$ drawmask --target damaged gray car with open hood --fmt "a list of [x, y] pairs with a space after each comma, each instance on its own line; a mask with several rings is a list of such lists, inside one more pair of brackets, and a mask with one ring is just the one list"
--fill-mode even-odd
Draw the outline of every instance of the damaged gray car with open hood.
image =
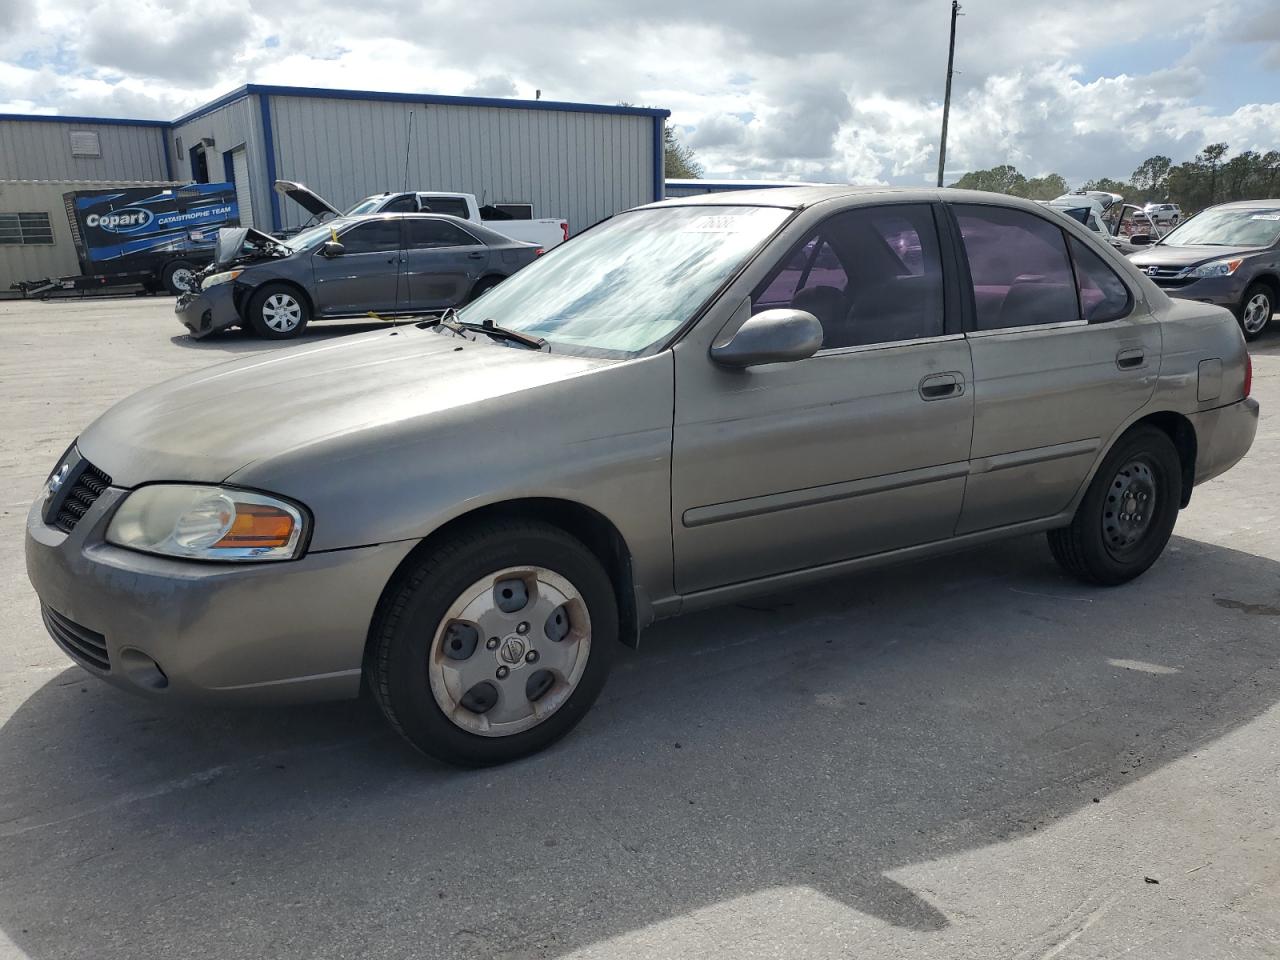
[[466, 304], [540, 256], [542, 248], [503, 236], [484, 227], [443, 214], [383, 214], [335, 219], [282, 240], [249, 227], [220, 230], [213, 264], [199, 276], [200, 290], [181, 296], [174, 310], [191, 335], [199, 338], [233, 326], [266, 338], [285, 339], [298, 336], [311, 320], [418, 314]]

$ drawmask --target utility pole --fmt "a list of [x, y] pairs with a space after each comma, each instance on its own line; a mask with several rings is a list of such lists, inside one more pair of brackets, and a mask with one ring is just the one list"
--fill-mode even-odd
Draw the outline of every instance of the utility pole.
[[944, 184], [944, 173], [952, 82], [957, 18], [960, 10], [960, 3], [956, 0], [952, 0], [950, 31], [950, 38], [940, 145], [937, 179], [937, 186], [941, 188]]

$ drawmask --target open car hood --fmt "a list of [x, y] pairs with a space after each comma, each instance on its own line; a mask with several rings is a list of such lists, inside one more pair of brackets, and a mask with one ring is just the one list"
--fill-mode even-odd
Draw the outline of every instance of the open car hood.
[[289, 198], [302, 207], [313, 217], [322, 217], [327, 214], [340, 216], [342, 212], [303, 184], [285, 180], [276, 180], [273, 188], [282, 195]]
[[215, 246], [214, 265], [220, 266], [232, 263], [242, 254], [250, 243], [259, 249], [268, 250], [280, 243], [267, 234], [252, 228], [219, 228]]

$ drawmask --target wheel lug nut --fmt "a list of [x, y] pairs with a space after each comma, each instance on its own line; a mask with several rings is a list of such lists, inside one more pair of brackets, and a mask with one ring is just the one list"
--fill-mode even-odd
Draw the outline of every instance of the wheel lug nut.
[[537, 650], [532, 649], [527, 652], [525, 659], [527, 663], [535, 663], [539, 657]]
[[506, 678], [509, 674], [509, 667], [502, 665], [497, 668], [496, 675], [497, 679], [501, 680]]
[[517, 633], [522, 635], [528, 633], [530, 627], [527, 622], [522, 622], [517, 625], [516, 630]]
[[500, 640], [496, 637], [491, 637], [487, 640], [486, 645], [487, 649], [492, 650], [496, 649], [498, 647]]

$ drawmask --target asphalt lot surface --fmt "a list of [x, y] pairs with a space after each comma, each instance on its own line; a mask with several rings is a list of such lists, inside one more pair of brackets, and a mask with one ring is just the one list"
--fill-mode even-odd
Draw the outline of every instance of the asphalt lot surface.
[[[21, 544], [27, 506], [68, 441], [103, 408], [141, 386], [245, 352], [287, 349], [233, 334], [200, 344], [179, 336], [168, 299], [0, 305], [0, 957], [63, 958], [461, 957], [740, 958], [1245, 958], [1280, 956], [1280, 333], [1255, 344], [1254, 392], [1264, 408], [1259, 438], [1241, 466], [1197, 490], [1163, 559], [1142, 579], [1121, 589], [1087, 589], [1061, 574], [1038, 536], [665, 622], [646, 632], [640, 653], [624, 652], [600, 702], [574, 734], [546, 753], [503, 768], [466, 773], [428, 763], [390, 734], [372, 708], [359, 702], [296, 709], [213, 711], [159, 705], [105, 686], [68, 661], [45, 635], [24, 567]], [[353, 328], [319, 324], [310, 337], [337, 336]]]

